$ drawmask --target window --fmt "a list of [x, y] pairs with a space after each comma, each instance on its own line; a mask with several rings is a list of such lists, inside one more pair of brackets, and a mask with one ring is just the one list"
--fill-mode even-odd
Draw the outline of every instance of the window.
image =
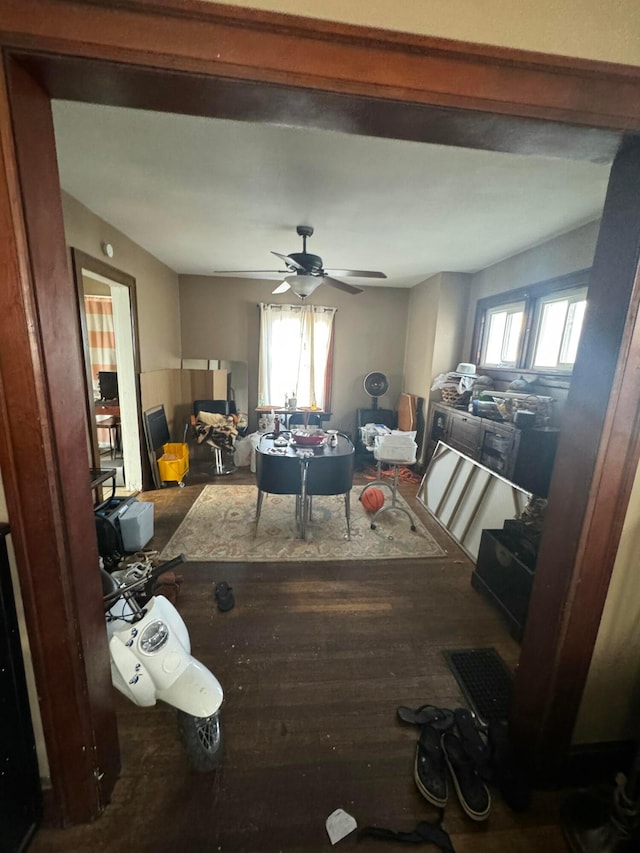
[[522, 369], [541, 372], [571, 373], [575, 361], [587, 305], [588, 269], [478, 301], [472, 360], [486, 368]]
[[316, 405], [319, 409], [329, 411], [331, 402], [331, 360], [333, 336], [333, 326], [336, 309], [312, 305], [275, 305], [261, 303], [260, 308], [260, 346], [258, 396], [259, 404], [282, 408], [291, 396], [296, 396], [298, 405], [302, 407]]
[[483, 345], [483, 354], [481, 360], [483, 364], [494, 366], [516, 366], [523, 326], [525, 303], [519, 302], [488, 310], [486, 319], [487, 331]]
[[570, 370], [574, 364], [586, 307], [586, 287], [563, 295], [548, 297], [539, 301], [539, 315], [532, 367], [538, 369], [550, 368]]

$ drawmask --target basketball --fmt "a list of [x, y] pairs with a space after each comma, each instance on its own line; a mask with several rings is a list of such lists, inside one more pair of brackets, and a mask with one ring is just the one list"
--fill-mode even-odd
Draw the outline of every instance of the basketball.
[[381, 489], [376, 487], [370, 487], [363, 491], [360, 497], [360, 499], [366, 511], [373, 514], [379, 510], [384, 505], [384, 495]]

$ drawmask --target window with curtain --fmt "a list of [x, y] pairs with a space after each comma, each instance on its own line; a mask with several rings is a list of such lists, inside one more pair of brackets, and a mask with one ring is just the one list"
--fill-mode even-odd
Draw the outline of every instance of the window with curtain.
[[111, 296], [85, 295], [84, 300], [88, 338], [89, 351], [94, 389], [97, 389], [98, 371], [117, 371], [112, 303]]
[[334, 319], [337, 309], [313, 305], [282, 305], [260, 303], [260, 344], [258, 398], [258, 404], [282, 408], [291, 396], [295, 396], [299, 407], [315, 406], [319, 409], [329, 411], [331, 404], [331, 371]]

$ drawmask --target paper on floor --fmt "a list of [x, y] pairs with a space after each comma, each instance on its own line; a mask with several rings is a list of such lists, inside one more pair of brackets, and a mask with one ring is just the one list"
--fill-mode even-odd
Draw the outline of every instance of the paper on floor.
[[326, 827], [332, 846], [357, 828], [356, 820], [342, 809], [337, 809], [326, 819]]

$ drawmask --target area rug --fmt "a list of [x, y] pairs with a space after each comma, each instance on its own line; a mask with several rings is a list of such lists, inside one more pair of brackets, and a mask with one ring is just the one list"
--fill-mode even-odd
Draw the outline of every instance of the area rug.
[[[411, 531], [409, 520], [402, 512], [385, 512], [375, 530], [370, 528], [370, 518], [358, 499], [362, 486], [351, 491], [351, 540], [347, 539], [343, 496], [314, 496], [312, 519], [308, 525], [306, 541], [298, 538], [295, 516], [295, 497], [290, 495], [265, 495], [259, 524], [256, 529], [255, 517], [257, 490], [255, 486], [211, 485], [205, 487], [162, 552], [161, 557], [167, 559], [181, 553], [190, 561], [272, 562], [291, 561], [361, 560], [440, 557], [445, 553], [415, 514], [416, 532]], [[406, 502], [398, 495], [396, 503], [408, 509]], [[388, 489], [383, 489], [387, 501], [391, 500]]]

